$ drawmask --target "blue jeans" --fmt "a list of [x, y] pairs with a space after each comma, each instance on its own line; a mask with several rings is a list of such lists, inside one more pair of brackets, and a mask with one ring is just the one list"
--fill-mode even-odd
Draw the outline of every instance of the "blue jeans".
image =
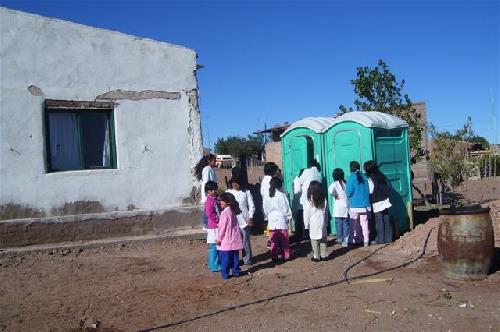
[[348, 240], [349, 232], [349, 218], [347, 217], [335, 217], [336, 234], [337, 242], [347, 244]]
[[239, 256], [239, 250], [232, 250], [226, 251], [218, 250], [221, 263], [221, 275], [223, 279], [229, 279], [229, 272], [232, 268], [232, 275], [236, 277], [240, 275]]
[[252, 250], [250, 240], [250, 226], [248, 226], [240, 230], [240, 232], [242, 236], [243, 244], [243, 248], [245, 255], [244, 257], [243, 255], [243, 260], [244, 264], [250, 264], [252, 260]]
[[392, 226], [388, 209], [375, 213], [375, 219], [376, 235], [375, 240], [378, 244], [385, 243], [389, 243], [393, 241]]
[[205, 209], [203, 206], [202, 215], [202, 220], [201, 225], [203, 230], [204, 229], [208, 228], [208, 220]]
[[215, 243], [210, 243], [208, 249], [208, 268], [213, 272], [219, 272], [221, 269], [219, 258], [217, 250], [216, 245]]

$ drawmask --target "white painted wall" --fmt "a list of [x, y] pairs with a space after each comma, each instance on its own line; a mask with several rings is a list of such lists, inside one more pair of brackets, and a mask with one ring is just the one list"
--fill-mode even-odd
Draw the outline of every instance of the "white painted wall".
[[[163, 209], [182, 205], [182, 200], [190, 196], [195, 180], [190, 171], [202, 155], [201, 131], [199, 110], [189, 103], [189, 92], [197, 88], [195, 51], [187, 48], [21, 12], [0, 7], [0, 66], [0, 205], [11, 203], [42, 210], [49, 216], [51, 208], [77, 201], [98, 201], [108, 210], [126, 210], [130, 203], [139, 209]], [[94, 101], [97, 96], [113, 90], [143, 91], [147, 90], [177, 92], [181, 94], [180, 100], [157, 99], [139, 100], [118, 100], [115, 115], [117, 170], [94, 170], [47, 173], [44, 166], [43, 100], [48, 99]], [[42, 90], [44, 96], [34, 96], [27, 90], [31, 84]], [[146, 145], [150, 152], [144, 150]]]

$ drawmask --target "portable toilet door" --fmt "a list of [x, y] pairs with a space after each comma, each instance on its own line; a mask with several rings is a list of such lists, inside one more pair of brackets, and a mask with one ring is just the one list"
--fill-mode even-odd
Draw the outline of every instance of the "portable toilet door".
[[284, 191], [288, 193], [291, 201], [293, 197], [293, 179], [299, 175], [301, 169], [307, 168], [309, 160], [316, 159], [323, 170], [324, 166], [322, 140], [322, 134], [326, 128], [328, 128], [333, 121], [333, 118], [314, 117], [316, 118], [306, 118], [293, 123], [281, 136], [282, 155]]
[[[323, 134], [326, 165], [325, 170], [325, 177], [328, 185], [334, 182], [333, 175], [334, 169], [339, 168], [343, 170], [346, 181], [350, 174], [350, 170], [349, 165], [351, 161], [358, 161], [362, 167], [364, 162], [373, 159], [372, 138], [371, 129], [364, 126], [357, 121], [352, 120], [347, 116], [351, 112], [336, 118], [332, 126]], [[335, 219], [333, 215], [334, 203], [334, 197], [328, 194], [328, 202], [331, 213], [330, 222], [330, 227], [333, 234], [336, 234]]]
[[[363, 169], [363, 163], [369, 160], [375, 160], [383, 173], [385, 174], [395, 191], [391, 193], [391, 202], [393, 206], [391, 213], [396, 221], [398, 232], [407, 231], [411, 215], [407, 208], [409, 200], [411, 206], [411, 190], [407, 191], [405, 186], [410, 184], [410, 175], [409, 152], [407, 136], [407, 124], [399, 118], [388, 114], [377, 112], [350, 112], [336, 118], [329, 129], [325, 132], [324, 137], [326, 168], [325, 172], [328, 184], [333, 182], [332, 172], [336, 168], [340, 168], [344, 171], [346, 179], [350, 176], [349, 162], [358, 161]], [[329, 209], [333, 212], [334, 199], [328, 196]], [[334, 218], [330, 220], [333, 231]]]
[[390, 199], [392, 205], [391, 212], [397, 223], [397, 230], [400, 234], [413, 228], [413, 213], [411, 183], [411, 174], [410, 153], [407, 128], [406, 127], [388, 129], [382, 128], [374, 128], [372, 132], [373, 136], [374, 154], [374, 159], [382, 173], [386, 176], [391, 186]]

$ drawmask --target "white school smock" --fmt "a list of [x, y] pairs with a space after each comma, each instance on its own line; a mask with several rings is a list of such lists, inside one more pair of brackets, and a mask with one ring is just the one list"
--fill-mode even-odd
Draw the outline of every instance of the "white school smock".
[[272, 177], [268, 175], [265, 175], [261, 182], [260, 192], [263, 200], [265, 197], [269, 197], [270, 179], [271, 181]]
[[328, 189], [328, 193], [335, 198], [336, 195], [338, 199], [334, 199], [333, 217], [341, 217], [346, 218], [348, 215], [348, 202], [345, 190], [345, 183], [343, 188], [342, 184], [338, 181], [333, 182]]
[[255, 211], [255, 206], [253, 201], [253, 197], [248, 189], [247, 191], [240, 190], [228, 189], [226, 192], [234, 195], [237, 201], [242, 212], [235, 217], [237, 217], [240, 228], [244, 229], [247, 225], [248, 218], [253, 218]]
[[327, 237], [327, 216], [326, 209], [327, 203], [325, 200], [325, 206], [322, 208], [318, 208], [314, 207], [310, 201], [307, 201], [307, 207], [304, 211], [304, 223], [305, 229], [309, 229], [309, 233], [310, 239], [315, 240], [319, 240]]
[[305, 169], [302, 174], [299, 178], [299, 181], [301, 185], [301, 193], [300, 202], [306, 209], [307, 197], [307, 191], [309, 187], [310, 182], [315, 181], [322, 182], [322, 178], [321, 174], [316, 167], [310, 167], [312, 168]]
[[293, 194], [299, 194], [301, 191], [301, 185], [300, 180], [298, 176], [296, 176], [293, 180]]
[[274, 197], [264, 197], [263, 207], [265, 219], [269, 220], [268, 221], [268, 230], [288, 230], [288, 221], [291, 219], [292, 215], [289, 203], [286, 195], [281, 192], [276, 190]]
[[217, 182], [217, 177], [215, 171], [211, 166], [208, 165], [203, 168], [202, 172], [201, 185], [201, 199], [200, 203], [202, 203], [203, 204], [206, 200], [205, 185], [208, 181], [212, 181]]

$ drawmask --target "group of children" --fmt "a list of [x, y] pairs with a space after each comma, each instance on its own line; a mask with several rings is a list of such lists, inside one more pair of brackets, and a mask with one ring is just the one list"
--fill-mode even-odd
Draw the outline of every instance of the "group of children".
[[250, 240], [250, 228], [253, 224], [253, 217], [255, 210], [252, 194], [247, 188], [241, 177], [233, 176], [230, 183], [230, 189], [218, 196], [218, 190], [217, 179], [213, 170], [215, 155], [209, 155], [202, 158], [194, 169], [194, 174], [202, 184], [202, 201], [204, 205], [202, 220], [203, 226], [207, 233], [208, 253], [208, 267], [213, 272], [221, 272], [222, 279], [228, 279], [231, 271], [232, 276], [240, 276], [239, 250], [243, 250], [244, 254], [243, 259], [244, 264], [252, 265], [252, 250]]
[[[295, 232], [293, 240], [300, 242], [307, 231], [313, 252], [311, 260], [315, 262], [328, 260], [327, 246], [328, 204], [323, 188], [320, 167], [316, 160], [312, 160], [309, 164], [294, 180], [293, 214], [287, 195], [282, 191], [282, 182], [277, 164], [267, 162], [264, 168], [264, 177], [261, 183], [262, 206], [269, 236], [270, 253], [273, 262], [290, 260], [289, 221], [295, 219]], [[239, 250], [244, 250], [243, 264], [252, 265], [252, 252], [250, 240], [250, 229], [253, 224], [255, 209], [252, 194], [241, 177], [233, 176], [230, 182], [230, 188], [218, 198], [216, 176], [213, 170], [215, 155], [209, 155], [201, 159], [195, 169], [195, 175], [202, 183], [202, 197], [204, 201], [203, 222], [207, 232], [208, 254], [208, 266], [211, 271], [220, 272], [224, 279], [240, 274]], [[364, 164], [365, 175], [361, 172], [359, 163], [353, 160], [350, 164], [351, 173], [346, 182], [343, 170], [338, 168], [333, 171], [334, 182], [328, 187], [328, 193], [334, 197], [333, 216], [335, 220], [337, 240], [344, 248], [351, 243], [363, 243], [367, 247], [370, 242], [369, 217], [373, 210], [376, 226], [376, 243], [392, 242], [392, 227], [389, 215], [389, 186], [386, 178], [380, 171], [374, 161], [369, 161]]]
[[343, 247], [347, 247], [349, 243], [363, 243], [365, 247], [370, 245], [370, 230], [369, 219], [373, 212], [375, 219], [376, 238], [373, 244], [379, 244], [392, 242], [393, 238], [392, 225], [388, 209], [392, 206], [389, 198], [390, 194], [388, 181], [384, 175], [379, 169], [374, 161], [371, 160], [364, 163], [365, 175], [360, 170], [360, 164], [356, 161], [351, 161], [349, 166], [351, 173], [346, 183], [344, 177], [344, 172], [338, 168], [333, 171], [334, 182], [329, 186], [328, 193], [334, 197], [334, 208], [333, 215], [335, 221], [337, 240]]

